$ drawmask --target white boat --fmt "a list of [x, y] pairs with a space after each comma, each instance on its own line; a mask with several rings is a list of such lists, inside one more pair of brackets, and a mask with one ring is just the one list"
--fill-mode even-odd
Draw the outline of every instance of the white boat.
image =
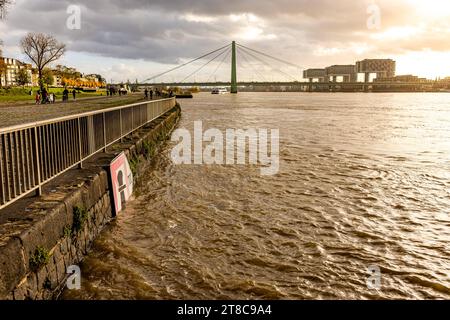
[[212, 90], [211, 94], [224, 94], [228, 93], [227, 89], [225, 88], [216, 88]]

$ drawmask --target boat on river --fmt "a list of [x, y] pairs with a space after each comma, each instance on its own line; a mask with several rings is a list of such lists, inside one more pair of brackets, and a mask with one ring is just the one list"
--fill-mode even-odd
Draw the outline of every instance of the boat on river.
[[212, 90], [211, 94], [224, 94], [228, 93], [227, 89], [223, 87], [221, 88], [216, 88]]

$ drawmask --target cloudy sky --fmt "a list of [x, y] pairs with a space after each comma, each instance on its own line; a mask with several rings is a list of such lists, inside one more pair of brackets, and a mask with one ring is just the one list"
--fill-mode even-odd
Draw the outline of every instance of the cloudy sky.
[[[28, 32], [35, 31], [52, 34], [59, 40], [67, 44], [68, 51], [60, 62], [86, 73], [101, 73], [110, 81], [142, 80], [167, 69], [225, 45], [233, 40], [252, 48], [263, 51], [302, 67], [322, 67], [334, 64], [350, 64], [365, 58], [394, 58], [397, 62], [397, 74], [415, 74], [432, 78], [450, 74], [450, 0], [223, 0], [15, 0], [4, 20], [0, 22], [0, 39], [4, 41], [3, 50], [4, 55], [25, 60], [19, 46], [20, 39]], [[301, 77], [301, 68], [288, 67], [274, 62], [272, 67], [263, 67], [261, 62], [248, 55], [242, 54], [238, 56], [240, 80], [287, 80], [279, 70], [297, 78]], [[209, 79], [225, 80], [229, 78], [229, 56], [225, 53], [188, 80], [202, 81]], [[73, 17], [66, 11], [74, 5], [79, 6], [81, 14], [81, 29], [71, 29], [67, 27], [67, 20]], [[181, 80], [206, 62], [206, 59], [189, 68], [178, 71], [162, 80]]]

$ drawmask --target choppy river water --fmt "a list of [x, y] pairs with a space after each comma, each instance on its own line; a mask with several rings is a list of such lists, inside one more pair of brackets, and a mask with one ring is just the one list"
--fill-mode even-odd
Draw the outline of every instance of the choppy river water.
[[[450, 94], [365, 94], [245, 93], [215, 96], [203, 93], [190, 100], [180, 100], [183, 112], [180, 128], [193, 129], [194, 121], [202, 120], [204, 129], [217, 128], [223, 131], [228, 128], [264, 128], [280, 130], [280, 170], [276, 176], [262, 176], [258, 167], [253, 165], [174, 165], [169, 154], [175, 143], [170, 141], [138, 184], [135, 198], [118, 218], [95, 242], [94, 249], [82, 264], [82, 290], [64, 292], [63, 299], [306, 299], [450, 298]], [[367, 288], [368, 266], [379, 266], [381, 274], [380, 289]]]

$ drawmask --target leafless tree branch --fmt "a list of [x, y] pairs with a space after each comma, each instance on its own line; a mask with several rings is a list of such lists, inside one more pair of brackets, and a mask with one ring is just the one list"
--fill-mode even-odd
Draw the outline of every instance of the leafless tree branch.
[[6, 13], [7, 5], [11, 4], [12, 2], [12, 0], [0, 0], [0, 19], [3, 19]]
[[42, 72], [45, 67], [52, 62], [57, 60], [65, 53], [66, 49], [65, 44], [58, 42], [53, 36], [40, 33], [28, 33], [21, 41], [22, 50], [28, 57], [36, 66], [38, 70], [40, 83], [42, 88]]

